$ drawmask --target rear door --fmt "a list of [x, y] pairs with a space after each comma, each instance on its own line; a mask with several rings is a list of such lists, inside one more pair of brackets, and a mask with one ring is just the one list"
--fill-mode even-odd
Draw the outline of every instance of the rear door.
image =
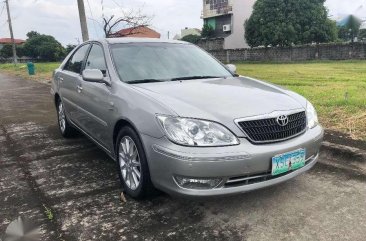
[[[101, 144], [108, 148], [108, 133], [107, 129], [110, 124], [108, 120], [112, 110], [110, 102], [110, 87], [101, 83], [88, 82], [81, 79], [78, 82], [79, 90], [78, 97], [78, 102], [80, 105], [81, 110], [80, 115], [81, 115], [80, 124], [84, 130]], [[109, 79], [109, 76], [103, 48], [99, 43], [93, 43], [87, 58], [84, 70], [85, 69], [97, 69], [101, 71], [106, 79]]]
[[62, 73], [58, 75], [58, 79], [60, 88], [60, 93], [64, 106], [67, 116], [75, 123], [79, 125], [79, 117], [80, 117], [78, 109], [78, 83], [81, 78], [81, 71], [85, 64], [86, 55], [90, 47], [90, 44], [86, 44], [79, 47], [69, 59], [63, 68]]

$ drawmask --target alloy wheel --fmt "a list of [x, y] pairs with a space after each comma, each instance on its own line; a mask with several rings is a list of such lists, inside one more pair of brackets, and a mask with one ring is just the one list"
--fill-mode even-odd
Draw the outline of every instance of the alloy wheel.
[[66, 119], [64, 110], [62, 102], [60, 100], [58, 108], [58, 119], [61, 132], [64, 133], [66, 129]]
[[120, 171], [123, 179], [128, 188], [132, 190], [136, 190], [139, 186], [141, 182], [141, 166], [140, 157], [136, 146], [133, 140], [128, 136], [126, 136], [121, 139], [119, 146], [119, 154], [118, 152]]

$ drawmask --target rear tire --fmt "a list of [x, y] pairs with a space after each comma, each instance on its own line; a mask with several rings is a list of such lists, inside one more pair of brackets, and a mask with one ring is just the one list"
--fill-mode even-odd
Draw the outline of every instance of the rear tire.
[[74, 129], [68, 121], [66, 115], [65, 111], [64, 106], [61, 100], [60, 99], [57, 101], [57, 105], [56, 107], [57, 111], [58, 123], [59, 129], [63, 137], [68, 138], [74, 137], [75, 136], [77, 132], [76, 129]]
[[149, 169], [145, 153], [143, 148], [142, 143], [137, 133], [129, 126], [124, 126], [119, 132], [116, 143], [116, 159], [120, 182], [125, 192], [130, 196], [136, 199], [142, 199], [153, 195], [157, 192], [151, 181]]

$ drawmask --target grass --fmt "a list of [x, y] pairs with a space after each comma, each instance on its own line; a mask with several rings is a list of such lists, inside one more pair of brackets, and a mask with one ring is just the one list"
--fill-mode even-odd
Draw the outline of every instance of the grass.
[[237, 64], [239, 74], [263, 80], [285, 87], [298, 93], [304, 96], [313, 103], [317, 110], [322, 125], [329, 129], [336, 130], [349, 134], [352, 138], [366, 140], [366, 61], [332, 61], [328, 62], [315, 62], [278, 64], [274, 63], [241, 63]]
[[48, 220], [52, 221], [54, 219], [54, 215], [51, 209], [47, 207], [47, 206], [43, 204], [45, 214], [46, 214]]
[[[311, 62], [300, 63], [237, 63], [238, 73], [244, 75], [263, 80], [280, 85], [296, 92], [304, 96], [314, 104], [318, 112], [321, 124], [328, 129], [340, 131], [349, 134], [352, 138], [366, 140], [366, 61], [333, 61]], [[26, 64], [18, 64], [16, 67], [12, 64], [0, 64], [0, 71], [8, 72], [19, 76], [47, 82], [51, 79], [53, 70], [58, 67], [60, 63], [35, 63], [36, 75], [29, 77], [27, 71]]]
[[28, 75], [27, 67], [26, 63], [20, 63], [15, 66], [14, 64], [0, 64], [0, 71], [10, 73], [15, 75], [18, 76], [43, 82], [48, 82], [51, 80], [52, 76], [53, 70], [57, 68], [60, 64], [59, 62], [54, 62], [50, 63], [35, 63], [35, 70], [36, 74], [32, 76]]

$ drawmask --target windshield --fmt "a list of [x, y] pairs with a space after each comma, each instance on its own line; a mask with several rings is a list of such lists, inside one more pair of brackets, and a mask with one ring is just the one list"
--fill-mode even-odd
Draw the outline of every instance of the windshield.
[[115, 44], [111, 45], [112, 56], [117, 71], [122, 81], [132, 83], [140, 83], [177, 80], [199, 79], [219, 77], [228, 77], [232, 75], [226, 68], [208, 54], [197, 47], [193, 45], [183, 44], [161, 43], [133, 43], [131, 44]]

